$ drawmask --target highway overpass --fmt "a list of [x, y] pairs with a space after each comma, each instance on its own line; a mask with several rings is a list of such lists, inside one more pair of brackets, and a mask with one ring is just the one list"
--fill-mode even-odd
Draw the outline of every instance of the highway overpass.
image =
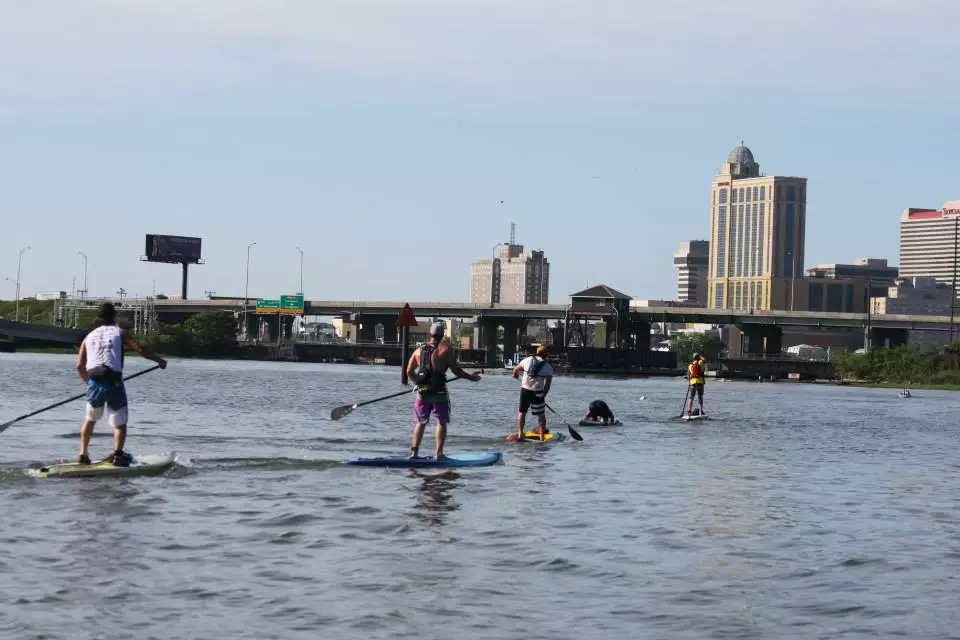
[[[905, 330], [950, 331], [950, 316], [907, 315], [790, 311], [733, 311], [692, 307], [666, 306], [645, 307], [631, 307], [630, 314], [633, 318], [650, 322], [691, 323], [744, 326], [749, 325], [789, 327], [857, 328]], [[569, 305], [523, 305], [459, 303], [427, 301], [408, 303], [419, 318], [443, 317], [524, 320], [562, 320], [568, 317]], [[396, 317], [405, 304], [400, 301], [333, 301], [311, 300], [304, 303], [306, 315], [329, 316], [348, 315]], [[213, 299], [209, 300], [158, 300], [154, 302], [158, 315], [171, 314], [188, 314], [206, 311], [243, 311], [244, 299]], [[246, 307], [249, 314], [255, 312], [255, 303], [252, 298]]]

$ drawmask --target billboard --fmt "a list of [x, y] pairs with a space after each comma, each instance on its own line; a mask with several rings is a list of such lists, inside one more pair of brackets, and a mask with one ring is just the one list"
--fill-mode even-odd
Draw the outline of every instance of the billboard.
[[147, 234], [145, 252], [146, 260], [150, 262], [199, 264], [201, 257], [201, 238], [163, 235]]

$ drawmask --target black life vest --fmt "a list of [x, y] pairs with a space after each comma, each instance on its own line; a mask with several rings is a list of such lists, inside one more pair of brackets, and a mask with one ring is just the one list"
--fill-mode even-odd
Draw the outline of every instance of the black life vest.
[[438, 375], [433, 366], [433, 356], [436, 350], [437, 345], [428, 344], [421, 346], [418, 366], [414, 372], [413, 381], [415, 385], [426, 390], [437, 391], [442, 391], [445, 386], [445, 379], [443, 375]]

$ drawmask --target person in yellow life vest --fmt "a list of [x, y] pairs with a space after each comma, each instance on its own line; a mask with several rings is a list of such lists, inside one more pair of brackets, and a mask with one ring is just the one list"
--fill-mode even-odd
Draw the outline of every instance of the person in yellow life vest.
[[[687, 375], [690, 387], [689, 396], [688, 415], [704, 415], [703, 398], [705, 379], [705, 359], [698, 353], [694, 353], [692, 361], [688, 366]], [[699, 402], [698, 414], [693, 413], [694, 409], [693, 406], [695, 397], [697, 397]]]

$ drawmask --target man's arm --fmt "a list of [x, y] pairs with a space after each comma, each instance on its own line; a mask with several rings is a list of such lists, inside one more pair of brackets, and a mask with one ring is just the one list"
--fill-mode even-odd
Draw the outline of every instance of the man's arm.
[[79, 375], [84, 382], [88, 382], [89, 378], [86, 368], [87, 355], [86, 348], [86, 341], [81, 342], [81, 346], [77, 356], [76, 364], [76, 368]]
[[406, 366], [406, 371], [408, 379], [413, 378], [414, 375], [419, 364], [419, 359], [418, 357], [421, 349], [417, 348], [410, 357]]
[[512, 374], [513, 378], [519, 378], [520, 374], [524, 372], [523, 359], [521, 362], [516, 365], [513, 369]]
[[165, 359], [157, 355], [149, 346], [141, 345], [135, 340], [124, 330], [122, 333], [122, 337], [125, 345], [132, 350], [139, 354], [143, 357], [153, 361], [160, 365], [161, 369], [165, 369], [167, 363]]
[[464, 370], [459, 362], [453, 354], [452, 350], [448, 348], [444, 354], [446, 360], [449, 368], [454, 375], [459, 378], [466, 378], [474, 381], [478, 381], [481, 379], [479, 374], [472, 374]]
[[544, 387], [542, 392], [542, 396], [546, 396], [551, 388], [553, 375], [552, 374], [545, 376], [545, 380]]

